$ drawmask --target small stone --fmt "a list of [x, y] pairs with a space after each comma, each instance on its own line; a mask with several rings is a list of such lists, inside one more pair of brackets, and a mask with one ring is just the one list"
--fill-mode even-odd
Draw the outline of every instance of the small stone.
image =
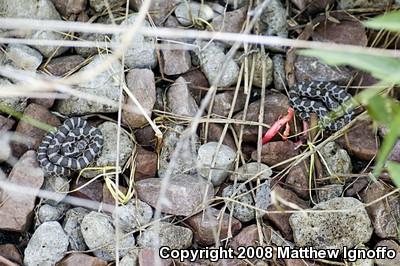
[[[196, 50], [196, 54], [199, 58], [201, 63], [201, 68], [203, 72], [206, 76], [210, 84], [216, 83], [216, 79], [220, 74], [222, 65], [226, 63], [227, 59], [225, 54], [223, 48], [214, 43], [209, 44], [205, 48], [206, 43], [202, 42], [196, 42], [195, 44], [199, 45], [200, 51]], [[225, 70], [221, 76], [219, 80], [215, 85], [218, 87], [228, 87], [236, 83], [239, 73], [239, 68], [236, 62], [231, 58], [227, 63]]]
[[[119, 265], [122, 266], [137, 266], [138, 264], [138, 257], [137, 250], [133, 249], [135, 250], [130, 250], [128, 254], [123, 257], [120, 261]], [[146, 265], [148, 264], [143, 264]], [[140, 266], [140, 264], [138, 265]]]
[[41, 224], [45, 222], [52, 221], [59, 221], [64, 215], [66, 210], [69, 208], [67, 204], [63, 203], [60, 204], [56, 206], [53, 206], [49, 204], [45, 204], [41, 206], [40, 207], [37, 212], [37, 217], [39, 221], [37, 221]]
[[309, 162], [303, 161], [301, 161], [290, 169], [285, 181], [297, 195], [303, 199], [309, 199], [309, 172], [307, 164]]
[[101, 202], [102, 200], [102, 196], [103, 184], [102, 180], [99, 179], [94, 181], [93, 180], [89, 181], [85, 179], [81, 178], [72, 179], [70, 191], [74, 191], [68, 194], [71, 196], [86, 199], [94, 201]]
[[255, 218], [255, 210], [252, 208], [246, 206], [254, 206], [254, 201], [251, 195], [246, 188], [242, 183], [238, 183], [234, 186], [230, 185], [223, 189], [222, 196], [226, 198], [231, 198], [237, 201], [239, 203], [235, 203], [229, 200], [224, 200], [228, 208], [233, 214], [233, 216], [242, 222], [249, 222]]
[[236, 9], [247, 5], [248, 4], [248, 0], [224, 0], [221, 2], [225, 2], [223, 3], [227, 4], [234, 9]]
[[9, 60], [11, 64], [20, 69], [30, 71], [35, 71], [39, 67], [42, 62], [43, 56], [36, 50], [26, 45], [20, 44], [9, 44], [6, 50], [7, 58]]
[[359, 178], [358, 178], [352, 183], [346, 187], [346, 190], [344, 195], [348, 197], [354, 197], [354, 196], [359, 194], [369, 183], [370, 181], [369, 177], [361, 177]]
[[77, 69], [78, 67], [82, 65], [85, 60], [85, 58], [79, 55], [68, 55], [70, 56], [66, 56], [58, 57], [53, 59], [46, 65], [45, 70], [46, 71], [55, 76], [61, 77], [72, 71]]
[[[79, 40], [86, 41], [90, 41], [95, 42], [100, 47], [79, 47], [74, 47], [75, 52], [79, 55], [85, 58], [89, 58], [93, 55], [95, 55], [99, 54], [99, 48], [102, 46], [106, 47], [109, 43], [110, 39], [110, 35], [103, 34], [97, 33], [89, 33], [86, 32], [78, 34]], [[108, 20], [103, 23], [108, 23]]]
[[68, 237], [63, 230], [60, 224], [53, 221], [44, 223], [38, 227], [32, 236], [24, 252], [25, 255], [24, 260], [24, 264], [28, 266], [39, 265], [53, 265], [59, 261], [63, 258], [68, 249]]
[[158, 157], [156, 153], [144, 149], [137, 145], [136, 150], [136, 157], [135, 164], [136, 162], [135, 175], [135, 181], [137, 181], [148, 178], [155, 177], [156, 175], [157, 169]]
[[[221, 216], [221, 211], [214, 208], [210, 208], [186, 220], [189, 226], [193, 229], [195, 237], [195, 241], [199, 244], [203, 246], [209, 246], [215, 244], [215, 243], [227, 238], [229, 229], [230, 229], [231, 234], [235, 235], [241, 228], [241, 222], [234, 218], [230, 221], [229, 214], [224, 213], [223, 212]], [[216, 237], [213, 233], [217, 233]], [[214, 238], [217, 237], [217, 239]]]
[[391, 0], [340, 0], [338, 6], [340, 9], [344, 9], [363, 8], [384, 8], [389, 6], [392, 2]]
[[107, 266], [107, 262], [98, 258], [86, 254], [80, 253], [73, 253], [67, 256], [56, 265], [59, 266], [75, 266], [79, 265], [92, 266]]
[[343, 191], [344, 186], [340, 184], [333, 184], [329, 185], [326, 185], [318, 188], [317, 190], [317, 194], [320, 202], [327, 201], [331, 199], [340, 197]]
[[[212, 198], [214, 194], [214, 190], [211, 184], [207, 184], [202, 178], [185, 175], [173, 175], [170, 179], [164, 195], [165, 199], [170, 203], [168, 205], [162, 204], [161, 209], [162, 212], [175, 215], [188, 216], [193, 214], [203, 202]], [[136, 190], [140, 199], [155, 208], [156, 208], [163, 179], [159, 178], [149, 178], [136, 182]], [[206, 198], [204, 200], [204, 194], [207, 188], [208, 187]]]
[[[4, 191], [2, 197], [4, 199], [8, 199], [0, 204], [0, 229], [10, 231], [23, 232], [27, 231], [31, 224], [32, 220], [32, 212], [35, 206], [36, 195], [12, 192], [8, 193]], [[27, 151], [14, 166], [9, 176], [7, 181], [17, 185], [25, 186], [35, 191], [40, 189], [44, 180], [44, 174], [37, 161], [35, 151]]]
[[54, 105], [55, 99], [50, 97], [48, 98], [31, 98], [29, 99], [30, 103], [34, 103], [42, 106], [48, 109], [52, 107]]
[[185, 78], [180, 77], [172, 84], [168, 90], [167, 94], [168, 106], [172, 113], [182, 116], [194, 117], [198, 111], [198, 107], [196, 102], [190, 93]]
[[288, 35], [287, 13], [280, 0], [271, 0], [262, 13], [260, 17], [260, 27], [259, 25], [261, 31], [264, 35], [273, 36], [287, 37]]
[[[168, 16], [168, 19], [173, 18], [175, 19], [175, 17], [170, 15], [177, 4], [178, 4], [182, 1], [179, 0], [153, 0], [150, 5], [148, 13], [151, 14], [152, 20], [154, 21], [155, 25], [160, 26], [164, 23], [165, 20]], [[143, 2], [141, 1], [143, 0], [129, 0], [129, 6], [132, 10], [139, 11]]]
[[[116, 234], [115, 229], [113, 225], [111, 217], [97, 212], [92, 211], [84, 217], [81, 223], [81, 231], [86, 244], [90, 250], [94, 250], [93, 253], [99, 258], [106, 261], [110, 261], [115, 260], [115, 244]], [[119, 256], [122, 257], [127, 254], [129, 249], [135, 245], [135, 237], [131, 234], [124, 234], [120, 232], [121, 235], [118, 237], [119, 241]]]
[[[223, 183], [223, 182], [229, 174], [229, 172], [233, 166], [236, 154], [234, 150], [227, 146], [222, 144], [218, 150], [218, 142], [209, 142], [200, 146], [198, 151], [197, 164], [197, 169], [200, 176], [206, 180], [210, 180], [214, 186], [218, 186]], [[212, 165], [214, 160], [215, 166]]]
[[395, 251], [396, 253], [396, 257], [393, 259], [387, 259], [389, 258], [383, 259], [376, 259], [375, 262], [377, 266], [386, 266], [399, 265], [400, 263], [400, 245], [393, 240], [380, 240], [375, 247], [376, 250], [379, 247], [386, 247], [387, 249], [391, 249]]
[[67, 177], [56, 175], [49, 175], [48, 177], [47, 175], [43, 185], [42, 188], [44, 190], [56, 193], [58, 195], [54, 197], [56, 198], [50, 199], [46, 199], [45, 202], [50, 204], [51, 205], [56, 205], [62, 201], [66, 196], [69, 191], [70, 187], [70, 183]]
[[[154, 37], [146, 37], [140, 33], [136, 33], [133, 38], [128, 49], [124, 53], [125, 59], [124, 61], [127, 66], [132, 69], [137, 68], [154, 68], [157, 64], [157, 56], [155, 46], [155, 41], [156, 41]], [[134, 13], [121, 23], [121, 26], [126, 26], [134, 24], [138, 14]], [[118, 34], [111, 39], [115, 42], [119, 44], [122, 40], [122, 36]], [[150, 23], [145, 20], [141, 27], [150, 27]], [[100, 0], [102, 3], [104, 1]]]
[[90, 212], [86, 209], [81, 207], [77, 207], [71, 209], [66, 212], [63, 224], [63, 228], [68, 237], [69, 241], [70, 249], [80, 251], [85, 251], [87, 248], [86, 244], [81, 231], [81, 225], [83, 218]]
[[89, 0], [90, 7], [92, 7], [97, 13], [101, 12], [107, 8], [107, 4], [110, 6], [112, 6], [118, 3], [118, 0], [108, 0], [108, 3], [104, 2], [103, 0]]
[[348, 130], [342, 137], [336, 141], [343, 147], [352, 155], [361, 160], [370, 161], [377, 157], [376, 156], [378, 152], [379, 147], [376, 139], [376, 135], [371, 122], [366, 120], [364, 121], [356, 121], [353, 127]]
[[130, 200], [127, 204], [117, 207], [114, 211], [112, 215], [114, 224], [115, 227], [118, 216], [118, 226], [120, 226], [121, 230], [125, 232], [130, 232], [145, 225], [150, 222], [153, 216], [153, 211], [151, 207], [146, 203], [139, 200]]
[[230, 181], [235, 181], [242, 182], [250, 180], [256, 181], [258, 179], [263, 180], [270, 179], [271, 175], [272, 175], [272, 171], [270, 167], [262, 163], [252, 162], [245, 164], [237, 169], [230, 177]]
[[[269, 56], [267, 55], [262, 54], [261, 52], [256, 52], [258, 53], [252, 54], [249, 57], [249, 62], [251, 62], [255, 59], [255, 64], [253, 80], [253, 85], [261, 88], [263, 84], [263, 76], [265, 79], [265, 86], [269, 86], [272, 83], [273, 79], [273, 62]], [[265, 65], [265, 67], [262, 66]]]
[[167, 246], [172, 249], [185, 249], [189, 248], [192, 244], [193, 234], [191, 230], [187, 228], [181, 226], [177, 226], [169, 223], [161, 222], [150, 228], [140, 234], [137, 240], [139, 246], [145, 248], [153, 248], [158, 246]]
[[52, 0], [53, 3], [56, 8], [60, 13], [60, 14], [64, 16], [68, 16], [72, 14], [78, 14], [85, 10], [87, 2], [87, 0]]
[[355, 198], [343, 197], [329, 200], [318, 204], [311, 209], [314, 210], [343, 210], [340, 212], [301, 212], [292, 214], [289, 220], [291, 226], [293, 230], [293, 235], [296, 245], [300, 247], [311, 246], [317, 249], [338, 249], [343, 250], [343, 247], [352, 248], [358, 244], [367, 242], [370, 240], [373, 230], [370, 219], [362, 203]]
[[[222, 138], [223, 128], [225, 127], [220, 124], [218, 124], [210, 123], [209, 125], [208, 123], [207, 140], [211, 142], [220, 142], [218, 141]], [[236, 144], [231, 132], [227, 131], [225, 135], [222, 143], [225, 145], [229, 146], [232, 150], [236, 151], [237, 149]], [[205, 136], [205, 127], [202, 127], [201, 135], [203, 136], [203, 133]]]
[[389, 161], [393, 161], [399, 163], [400, 163], [400, 140], [398, 140], [394, 146], [387, 159]]
[[134, 132], [134, 134], [137, 144], [144, 148], [154, 150], [157, 139], [156, 141], [155, 133], [151, 126], [149, 125], [141, 128], [137, 128]]
[[[56, 57], [62, 54], [68, 50], [69, 49], [68, 47], [58, 46], [50, 46], [38, 45], [32, 47], [36, 48], [45, 58]], [[49, 40], [52, 40], [57, 41], [55, 40], [63, 41], [65, 37], [65, 35], [61, 33], [52, 31], [37, 31], [32, 35], [32, 39], [45, 42]]]
[[273, 68], [273, 80], [275, 89], [282, 92], [285, 92], [285, 88], [287, 88], [287, 83], [285, 69], [285, 61], [282, 55], [278, 54], [276, 54], [272, 56]]
[[[106, 98], [115, 102], [115, 105], [109, 105], [94, 101], [89, 101], [81, 97], [78, 98], [74, 96], [67, 99], [60, 100], [56, 106], [56, 111], [69, 116], [76, 115], [80, 115], [92, 113], [112, 113], [118, 111], [118, 105], [117, 105], [120, 94], [120, 85], [125, 82], [120, 80], [121, 77], [120, 72], [123, 68], [120, 61], [114, 62], [110, 68], [87, 81], [80, 83], [75, 89], [83, 93], [87, 93]], [[78, 73], [92, 70], [96, 68], [107, 60], [109, 60], [111, 55], [96, 55], [90, 63], [81, 69]]]
[[[5, 105], [5, 106], [10, 108], [14, 111], [21, 112], [23, 112], [27, 105], [27, 99], [23, 97], [12, 97], [8, 98], [0, 98], [0, 104]], [[3, 87], [10, 87], [13, 85], [8, 79], [2, 78], [0, 76], [0, 86]]]
[[192, 95], [195, 99], [198, 104], [200, 104], [202, 98], [205, 94], [209, 88], [209, 84], [206, 77], [205, 77], [204, 73], [197, 69], [194, 69], [182, 75], [182, 76], [185, 80], [190, 91]]
[[[394, 238], [398, 237], [398, 227], [400, 223], [400, 202], [397, 195], [392, 195], [371, 205], [366, 208], [368, 213], [371, 218], [375, 233], [378, 237], [383, 238]], [[385, 184], [380, 182], [376, 182], [371, 184], [361, 193], [361, 197], [364, 203], [367, 204], [372, 202], [383, 197], [393, 190]]]
[[123, 110], [122, 114], [122, 118], [123, 122], [132, 128], [138, 128], [148, 123], [148, 120], [145, 118], [144, 113], [147, 114], [148, 118], [151, 119], [151, 116], [156, 99], [156, 94], [154, 74], [151, 70], [147, 69], [131, 69], [126, 76], [126, 80], [129, 91], [130, 91], [140, 104], [143, 110], [142, 112], [139, 108], [129, 96], [128, 96], [126, 104], [129, 107], [133, 110]]
[[257, 225], [253, 224], [243, 228], [232, 240], [233, 241], [229, 244], [232, 248], [236, 249], [241, 246], [246, 247], [253, 246], [257, 246], [259, 242], [259, 237]]
[[[162, 72], [166, 75], [178, 75], [187, 72], [191, 67], [191, 59], [189, 51], [181, 49], [182, 50], [176, 50], [166, 48], [168, 49], [162, 49]], [[163, 45], [167, 45], [166, 41]]]
[[[343, 175], [350, 174], [352, 170], [352, 164], [351, 159], [346, 150], [342, 149], [334, 142], [329, 142], [321, 148], [321, 154], [324, 160], [326, 169], [326, 174], [329, 176], [338, 176]], [[341, 181], [336, 179], [331, 179], [331, 183], [337, 183]]]
[[[167, 266], [174, 265], [172, 259], [168, 258], [169, 259], [161, 259], [159, 256], [159, 252], [149, 248], [144, 248], [140, 250], [138, 258], [138, 265], [141, 266], [152, 265], [163, 266]], [[131, 266], [131, 265], [132, 264], [128, 265]]]
[[308, 0], [291, 0], [291, 2], [297, 6], [297, 8], [303, 11], [304, 10], [309, 14], [315, 14], [326, 10], [327, 7], [333, 7], [335, 3], [335, 0], [322, 0], [318, 1]]
[[[109, 205], [113, 206], [110, 211], [111, 213], [114, 209], [115, 201], [116, 201], [114, 197], [111, 193], [109, 188], [108, 188], [107, 184], [104, 184], [103, 187], [102, 198], [102, 202]], [[119, 187], [119, 191], [125, 195], [127, 195], [128, 190], [127, 188], [120, 185]], [[108, 212], [108, 210], [104, 210], [107, 212]]]
[[[265, 164], [272, 166], [274, 166], [280, 163], [290, 159], [294, 157], [298, 154], [298, 150], [296, 149], [296, 145], [290, 141], [277, 141], [273, 142], [268, 142], [262, 146], [261, 155], [261, 161]], [[282, 170], [288, 165], [287, 163], [282, 165], [276, 166], [276, 170]], [[253, 160], [257, 160], [257, 151], [254, 151], [251, 156]]]
[[228, 12], [224, 12], [220, 15], [214, 17], [211, 23], [211, 27], [212, 26], [214, 31], [219, 32], [217, 31], [226, 32], [239, 33], [242, 31], [243, 25], [246, 19], [247, 7], [243, 7], [236, 10]]
[[213, 10], [207, 5], [203, 3], [202, 4], [195, 2], [191, 2], [187, 3], [183, 2], [177, 6], [174, 12], [177, 19], [181, 25], [186, 26], [190, 26], [203, 21], [209, 21], [213, 18], [214, 14]]
[[[18, 265], [22, 265], [23, 264], [22, 259], [22, 257], [19, 251], [15, 245], [11, 244], [4, 244], [0, 245], [0, 256], [1, 256], [9, 260], [18, 264]], [[4, 266], [8, 266], [7, 264]], [[9, 266], [13, 266], [15, 265], [11, 265]]]
[[[214, 102], [212, 110], [213, 113], [224, 117], [228, 117], [228, 115], [232, 107], [235, 92], [233, 91], [228, 91], [216, 94], [214, 98]], [[236, 113], [244, 108], [246, 100], [246, 95], [244, 94], [242, 89], [239, 89], [235, 105], [233, 109], [233, 114]]]

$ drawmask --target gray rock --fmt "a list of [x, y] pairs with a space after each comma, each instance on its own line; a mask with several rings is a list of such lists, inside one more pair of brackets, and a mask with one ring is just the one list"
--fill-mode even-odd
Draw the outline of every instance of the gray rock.
[[169, 223], [161, 222], [150, 228], [145, 231], [138, 237], [137, 241], [139, 246], [146, 248], [151, 248], [159, 246], [167, 246], [173, 249], [185, 249], [189, 248], [192, 244], [193, 236], [193, 232], [189, 229], [181, 226], [177, 226]]
[[[208, 44], [204, 42], [196, 41], [195, 44], [199, 45], [200, 51], [196, 50], [196, 54], [199, 59], [201, 64], [201, 68], [203, 72], [206, 76], [210, 84], [213, 84], [221, 71], [222, 66], [226, 61], [226, 56], [222, 47], [214, 43]], [[232, 85], [236, 83], [239, 73], [239, 68], [236, 62], [232, 59], [228, 61], [227, 66], [219, 81], [215, 85], [219, 87], [227, 87]]]
[[54, 265], [63, 258], [68, 249], [68, 237], [63, 230], [61, 226], [58, 222], [53, 221], [44, 223], [38, 227], [32, 236], [24, 252], [25, 255], [24, 260], [24, 264], [28, 266], [44, 265], [47, 266]]
[[[107, 8], [106, 2], [102, 0], [89, 0], [89, 5], [97, 12], [101, 12]], [[116, 4], [120, 0], [108, 0], [108, 5], [109, 3], [110, 7]]]
[[[212, 107], [212, 112], [216, 114], [221, 116], [228, 117], [229, 114], [232, 107], [234, 96], [235, 91], [227, 91], [216, 94], [214, 99], [214, 103]], [[233, 113], [243, 110], [246, 100], [246, 96], [240, 88], [237, 95], [236, 103], [233, 109]]]
[[272, 171], [270, 167], [262, 163], [252, 162], [250, 162], [240, 167], [230, 176], [230, 180], [234, 181], [235, 179], [239, 182], [243, 182], [249, 180], [249, 179], [256, 180], [259, 178], [262, 180], [269, 179], [272, 174]]
[[89, 212], [87, 209], [81, 207], [77, 207], [71, 209], [66, 212], [63, 224], [63, 228], [69, 239], [70, 249], [80, 251], [85, 251], [87, 248], [86, 244], [81, 231], [81, 223], [83, 219]]
[[178, 154], [176, 158], [171, 162], [171, 158], [175, 150], [179, 140], [180, 134], [184, 131], [184, 127], [180, 125], [172, 125], [170, 130], [167, 131], [164, 135], [163, 145], [160, 154], [158, 175], [163, 178], [166, 174], [169, 167], [171, 167], [171, 175], [187, 173], [188, 174], [196, 174], [195, 164], [197, 159], [198, 141], [197, 135], [194, 136], [186, 140], [182, 143], [182, 150]]
[[244, 6], [248, 4], [248, 0], [225, 0], [221, 1], [224, 2], [224, 3], [229, 5], [230, 6], [234, 9], [236, 9]]
[[[199, 175], [206, 180], [210, 180], [214, 186], [218, 186], [225, 180], [233, 166], [233, 161], [234, 163], [236, 153], [228, 146], [223, 144], [222, 143], [217, 153], [218, 142], [209, 142], [200, 146], [198, 151], [197, 162], [197, 167]], [[211, 168], [214, 157], [215, 157], [215, 166], [212, 170]]]
[[[181, 49], [181, 50], [166, 49], [162, 49], [162, 72], [166, 75], [176, 75], [184, 73], [191, 69], [191, 59], [189, 51]], [[167, 45], [167, 41], [162, 44]]]
[[[119, 61], [112, 63], [112, 66], [108, 70], [104, 71], [91, 79], [80, 84], [75, 88], [82, 93], [88, 93], [114, 101], [116, 105], [109, 105], [93, 101], [89, 101], [80, 97], [72, 97], [59, 101], [56, 107], [56, 111], [69, 116], [76, 115], [80, 115], [94, 113], [110, 113], [118, 111], [118, 107], [119, 91], [121, 82], [126, 82], [124, 81], [120, 81], [120, 73], [123, 69], [121, 63]], [[104, 61], [109, 59], [109, 56], [105, 55], [96, 55], [91, 63], [82, 68], [78, 73], [96, 68], [100, 65], [104, 63]]]
[[320, 202], [326, 201], [335, 198], [340, 197], [343, 191], [343, 185], [339, 184], [332, 184], [330, 185], [326, 185], [321, 187], [316, 191]]
[[[262, 87], [262, 83], [263, 77], [264, 75], [265, 81], [265, 86], [269, 86], [272, 82], [274, 73], [273, 62], [270, 57], [266, 54], [262, 54], [259, 50], [258, 52], [250, 55], [249, 58], [249, 62], [253, 62], [253, 60], [255, 60], [255, 64], [253, 80], [253, 85], [258, 87]], [[265, 64], [265, 70], [263, 70], [263, 64]], [[265, 71], [265, 74], [263, 74], [263, 71]]]
[[400, 246], [396, 241], [392, 240], [381, 240], [376, 244], [375, 249], [380, 248], [378, 247], [394, 250], [396, 255], [395, 258], [391, 259], [388, 258], [376, 259], [375, 262], [377, 266], [387, 266], [400, 265]]
[[276, 54], [272, 56], [273, 66], [273, 75], [274, 85], [275, 89], [280, 91], [285, 92], [285, 88], [287, 88], [286, 74], [285, 69], [285, 61], [282, 55], [280, 54]]
[[[155, 47], [155, 39], [152, 37], [146, 37], [139, 33], [136, 33], [131, 42], [130, 47], [126, 50], [125, 55], [125, 63], [130, 69], [137, 68], [154, 68], [157, 64], [157, 57]], [[134, 24], [138, 14], [133, 14], [128, 17], [128, 19], [122, 22], [121, 25], [130, 25]], [[121, 42], [121, 35], [114, 35], [113, 41], [117, 42]], [[141, 27], [150, 27], [150, 25], [146, 20]]]
[[[56, 57], [62, 54], [68, 50], [68, 47], [58, 46], [35, 45], [34, 47], [46, 58], [52, 57]], [[38, 40], [42, 40], [45, 43], [47, 39], [48, 40], [64, 40], [64, 35], [60, 33], [51, 31], [37, 31], [32, 35], [32, 39]]]
[[55, 199], [46, 199], [45, 202], [49, 204], [54, 206], [61, 202], [64, 199], [68, 192], [70, 188], [70, 183], [67, 177], [54, 175], [52, 175], [46, 177], [42, 189], [48, 191], [57, 193], [57, 195]]
[[9, 44], [6, 50], [7, 58], [10, 62], [11, 64], [20, 69], [34, 71], [39, 67], [42, 62], [43, 56], [36, 50], [28, 46], [21, 44]]
[[[341, 174], [350, 174], [352, 170], [352, 164], [351, 159], [346, 150], [342, 149], [334, 142], [328, 142], [321, 150], [321, 154], [323, 158], [326, 163], [325, 167], [329, 168], [326, 171], [328, 176], [339, 176], [339, 178]], [[336, 179], [331, 179], [331, 181], [333, 184], [341, 181]]]
[[[267, 211], [267, 209], [271, 204], [272, 201], [271, 196], [270, 180], [266, 180], [262, 183], [260, 183], [260, 185], [256, 190], [255, 203], [255, 207], [261, 210], [263, 210]], [[260, 214], [261, 218], [263, 214], [266, 214], [262, 212], [260, 212]]]
[[78, 14], [84, 11], [86, 7], [87, 1], [88, 0], [52, 0], [53, 3], [56, 8], [60, 13], [60, 14], [64, 16], [68, 16], [72, 14]]
[[49, 204], [45, 204], [41, 206], [37, 212], [37, 217], [40, 224], [51, 221], [58, 221], [64, 216], [65, 212], [69, 207], [69, 205], [64, 203], [60, 203], [59, 205], [53, 206]]
[[[99, 156], [96, 160], [94, 164], [95, 167], [115, 166], [116, 160], [116, 156], [117, 134], [117, 124], [110, 122], [104, 122], [97, 128], [103, 133], [104, 142], [102, 150]], [[120, 139], [119, 156], [119, 166], [123, 167], [126, 162], [131, 155], [133, 150], [133, 144], [131, 140], [127, 134], [121, 129]], [[90, 170], [82, 173], [82, 177], [91, 178], [97, 174], [102, 173], [102, 171]]]
[[[92, 211], [83, 218], [81, 225], [81, 231], [84, 238], [86, 244], [89, 248], [95, 250], [93, 253], [98, 257], [106, 261], [110, 261], [115, 260], [115, 246], [116, 232], [114, 226], [113, 226], [111, 217], [97, 212]], [[119, 241], [119, 256], [122, 257], [127, 254], [129, 249], [135, 245], [135, 237], [131, 234], [124, 234], [120, 232]]]
[[114, 224], [116, 227], [116, 221], [118, 216], [118, 226], [120, 226], [121, 230], [125, 232], [129, 232], [134, 230], [139, 227], [145, 225], [150, 222], [153, 215], [153, 211], [151, 207], [146, 203], [142, 201], [132, 199], [125, 205], [117, 207], [114, 211], [112, 215]]
[[388, 6], [392, 3], [392, 0], [340, 0], [338, 6], [341, 9], [363, 8], [384, 8]]
[[[214, 30], [214, 31], [219, 32], [217, 31], [225, 32], [240, 33], [243, 27], [243, 23], [245, 22], [246, 18], [247, 11], [247, 7], [242, 7], [242, 8], [235, 10], [227, 12], [225, 12], [225, 8], [222, 8], [223, 12], [219, 15], [213, 18], [211, 24]], [[227, 43], [231, 43], [233, 42], [229, 42]]]
[[198, 107], [196, 102], [190, 93], [188, 86], [188, 82], [182, 77], [180, 77], [172, 84], [168, 90], [167, 94], [168, 106], [172, 113], [179, 115], [184, 116], [194, 117], [198, 110]]
[[286, 9], [283, 6], [281, 0], [271, 0], [262, 13], [260, 19], [262, 23], [261, 27], [261, 31], [266, 35], [278, 36], [283, 37], [288, 37], [288, 30]]
[[[4, 105], [11, 108], [13, 111], [22, 112], [23, 112], [25, 108], [27, 105], [27, 99], [23, 97], [11, 97], [7, 98], [0, 98], [0, 104]], [[0, 87], [3, 87], [12, 86], [12, 83], [8, 80], [0, 77]]]
[[130, 250], [128, 254], [127, 255], [123, 257], [119, 263], [120, 266], [137, 266], [138, 264], [138, 251], [136, 250]]
[[[374, 261], [375, 261], [374, 259], [362, 258], [358, 258], [357, 260], [352, 263], [351, 262], [351, 266], [373, 266], [375, 265]], [[362, 244], [358, 246], [354, 249], [359, 249], [370, 250], [364, 245]]]
[[213, 18], [214, 14], [212, 8], [205, 4], [201, 4], [196, 2], [183, 2], [177, 6], [174, 12], [177, 19], [181, 25], [185, 26], [189, 26], [200, 22], [201, 21], [209, 21]]
[[[88, 41], [93, 41], [99, 44], [99, 46], [102, 45], [106, 45], [109, 40], [109, 36], [104, 34], [92, 33], [82, 33], [80, 34], [79, 35], [79, 40]], [[73, 49], [77, 52], [76, 53], [86, 58], [99, 53], [99, 48], [97, 47], [76, 47]]]
[[[247, 205], [254, 206], [254, 201], [250, 192], [249, 194], [247, 188], [240, 183], [238, 183], [234, 186], [230, 185], [223, 189], [222, 197], [231, 198], [239, 203], [236, 203], [229, 200], [225, 200], [228, 208], [233, 214], [233, 216], [242, 222], [249, 222], [255, 218], [255, 213], [254, 209], [241, 204], [240, 203], [243, 203]], [[235, 193], [236, 189], [238, 191]]]
[[[347, 197], [335, 198], [318, 204], [311, 209], [314, 210], [327, 210], [320, 212], [300, 212], [291, 215], [289, 219], [290, 226], [292, 227], [295, 244], [300, 247], [310, 246], [319, 249], [341, 249], [345, 246], [350, 249], [360, 243], [365, 243], [370, 240], [373, 230], [371, 222], [366, 210], [361, 202], [354, 198]], [[344, 210], [339, 212], [331, 212], [328, 210]]]

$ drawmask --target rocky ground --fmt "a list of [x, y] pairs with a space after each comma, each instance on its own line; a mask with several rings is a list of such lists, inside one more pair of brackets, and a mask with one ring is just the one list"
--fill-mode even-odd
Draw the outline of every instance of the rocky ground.
[[[269, 126], [286, 114], [290, 106], [286, 89], [298, 81], [309, 79], [334, 82], [346, 86], [352, 95], [377, 82], [372, 76], [349, 67], [331, 67], [315, 59], [296, 55], [295, 50], [280, 46], [241, 45], [233, 56], [234, 40], [222, 42], [173, 37], [155, 37], [135, 32], [121, 62], [113, 57], [121, 51], [110, 44], [126, 40], [123, 32], [100, 33], [60, 30], [26, 30], [15, 21], [14, 29], [0, 27], [0, 36], [20, 41], [1, 44], [0, 86], [6, 91], [23, 91], [18, 97], [1, 97], [0, 104], [9, 108], [0, 115], [1, 133], [0, 160], [3, 180], [24, 187], [14, 190], [2, 190], [0, 209], [0, 265], [108, 265], [116, 260], [116, 246], [120, 265], [156, 265], [159, 245], [175, 249], [201, 249], [218, 246], [236, 249], [241, 246], [267, 246], [312, 247], [316, 249], [343, 248], [373, 249], [382, 246], [399, 251], [400, 200], [390, 176], [384, 173], [378, 181], [370, 177], [385, 128], [377, 129], [361, 108], [357, 109], [359, 116], [348, 129], [332, 134], [326, 131], [315, 138], [300, 137], [301, 120], [292, 123], [289, 141], [277, 136], [269, 143], [261, 146], [260, 141]], [[165, 28], [238, 33], [245, 31], [256, 35], [389, 48], [395, 48], [400, 44], [398, 36], [364, 29], [361, 21], [400, 5], [399, 1], [329, 0], [271, 0], [251, 26], [251, 20], [258, 1], [237, 0], [205, 1], [153, 0], [143, 26], [149, 29]], [[36, 150], [47, 131], [27, 118], [52, 126], [59, 126], [65, 117], [82, 116], [102, 131], [106, 143], [93, 166], [109, 175], [97, 177], [99, 170], [93, 169], [69, 178], [44, 174], [36, 159]], [[22, 18], [130, 26], [140, 20], [141, 0], [0, 0], [0, 18]], [[367, 259], [348, 262], [340, 256], [334, 260], [266, 259], [226, 259], [213, 262], [204, 259], [193, 262], [168, 259], [160, 261], [162, 265], [393, 265], [400, 265], [400, 254], [394, 259]], [[118, 189], [124, 193], [117, 208], [113, 207], [116, 196], [110, 190], [117, 160], [122, 169]], [[122, 128], [118, 129], [120, 88], [125, 88], [122, 97]], [[400, 140], [388, 159], [400, 162]], [[49, 40], [60, 41], [55, 47], [21, 40], [35, 40], [44, 44]], [[195, 119], [205, 100], [210, 100], [202, 117]], [[74, 47], [56, 46], [63, 41], [75, 41]], [[39, 190], [54, 192], [50, 195], [38, 194]], [[217, 93], [207, 93], [213, 83]], [[60, 93], [40, 96], [41, 91]], [[191, 127], [191, 122], [199, 123], [198, 129]]]

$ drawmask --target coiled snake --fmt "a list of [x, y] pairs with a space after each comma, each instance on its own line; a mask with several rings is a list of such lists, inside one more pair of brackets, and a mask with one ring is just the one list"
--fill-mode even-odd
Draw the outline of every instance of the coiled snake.
[[64, 123], [53, 132], [49, 132], [43, 139], [38, 149], [37, 157], [40, 164], [47, 174], [52, 174], [65, 176], [69, 176], [73, 173], [71, 172], [80, 170], [86, 167], [93, 162], [95, 158], [100, 152], [104, 142], [102, 134], [100, 130], [91, 126], [83, 119], [79, 117], [75, 117], [64, 120]]
[[[303, 81], [296, 84], [289, 92], [289, 99], [293, 108], [297, 111], [299, 116], [302, 120], [306, 120], [310, 118], [310, 113], [316, 113], [320, 121], [320, 126], [328, 129], [331, 131], [337, 131], [351, 121], [354, 113], [353, 110], [353, 106], [351, 103], [352, 96], [337, 85], [331, 82], [311, 81]], [[331, 111], [337, 111], [341, 112], [338, 116], [332, 117]]]

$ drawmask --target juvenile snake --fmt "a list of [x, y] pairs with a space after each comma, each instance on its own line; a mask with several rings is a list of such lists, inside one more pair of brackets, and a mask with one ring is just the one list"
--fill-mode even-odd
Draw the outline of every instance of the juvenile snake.
[[43, 139], [38, 149], [37, 157], [40, 164], [47, 174], [52, 174], [65, 176], [69, 176], [73, 173], [71, 172], [80, 170], [86, 167], [93, 162], [95, 158], [100, 152], [104, 142], [102, 134], [100, 130], [91, 126], [83, 119], [79, 117], [75, 117], [64, 120], [64, 123], [53, 132], [49, 132]]
[[[354, 114], [350, 99], [352, 99], [351, 95], [337, 85], [331, 82], [313, 81], [303, 81], [296, 84], [289, 92], [289, 99], [293, 107], [297, 112], [297, 113], [302, 120], [306, 120], [310, 118], [310, 113], [316, 113], [320, 121], [321, 126], [330, 130], [331, 131], [337, 131], [351, 121]], [[342, 113], [337, 117], [332, 117], [331, 111], [339, 111]]]

